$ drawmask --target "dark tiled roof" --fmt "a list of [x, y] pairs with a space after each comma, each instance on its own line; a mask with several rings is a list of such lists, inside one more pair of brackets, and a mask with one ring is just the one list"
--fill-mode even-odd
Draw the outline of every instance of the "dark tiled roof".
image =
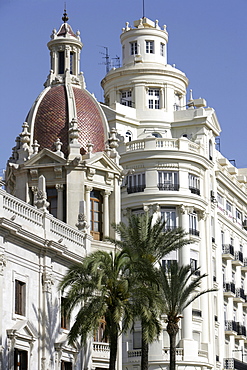
[[58, 36], [65, 36], [66, 34], [66, 28], [68, 31], [69, 35], [76, 37], [76, 36], [73, 31], [70, 25], [66, 23], [67, 24], [63, 24], [60, 29], [57, 35]]
[[68, 153], [67, 146], [68, 148], [68, 119], [67, 102], [65, 88], [64, 86], [57, 86], [52, 88], [46, 93], [41, 102], [38, 109], [37, 114], [35, 118], [34, 133], [34, 140], [37, 140], [40, 145], [40, 149], [47, 148], [53, 151], [56, 149], [54, 144], [58, 137], [63, 144], [62, 150], [66, 156]]
[[[68, 154], [68, 113], [66, 91], [64, 86], [57, 86], [51, 88], [44, 96], [38, 108], [35, 119], [34, 130], [34, 140], [37, 140], [40, 145], [40, 149], [47, 148], [53, 151], [55, 150], [54, 142], [59, 138], [63, 144], [62, 150], [66, 158]], [[87, 150], [87, 145], [88, 141], [94, 143], [93, 152], [103, 151], [105, 141], [103, 117], [101, 115], [99, 107], [96, 101], [92, 98], [88, 92], [79, 88], [73, 88], [77, 112], [77, 118], [79, 130], [79, 142], [82, 146], [81, 150], [81, 154], [84, 154]]]
[[83, 148], [86, 149], [86, 145], [89, 141], [94, 144], [93, 152], [103, 151], [105, 146], [104, 124], [97, 102], [85, 91], [77, 88], [73, 88], [75, 99], [77, 111], [77, 115], [78, 125], [80, 132], [79, 141]]

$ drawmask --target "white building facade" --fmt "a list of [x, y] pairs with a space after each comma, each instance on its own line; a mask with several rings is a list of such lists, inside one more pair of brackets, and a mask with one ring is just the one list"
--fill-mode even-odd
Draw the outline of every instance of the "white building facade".
[[[68, 266], [96, 249], [110, 250], [114, 248], [103, 239], [108, 236], [115, 237], [110, 225], [123, 219], [127, 208], [138, 214], [147, 211], [165, 219], [167, 228], [184, 227], [192, 243], [167, 256], [162, 263], [166, 264], [175, 259], [184, 264], [191, 264], [192, 270], [200, 266], [200, 272], [208, 275], [202, 282], [202, 289], [218, 288], [216, 292], [204, 295], [184, 311], [177, 342], [177, 370], [247, 369], [247, 335], [246, 331], [247, 299], [246, 273], [247, 269], [247, 169], [237, 169], [216, 150], [216, 140], [221, 130], [214, 109], [207, 107], [205, 99], [186, 99], [188, 80], [185, 74], [167, 63], [168, 31], [146, 18], [136, 21], [133, 28], [127, 23], [121, 34], [122, 54], [122, 66], [109, 72], [102, 81], [106, 103], [99, 104], [86, 89], [83, 75], [78, 68], [82, 46], [79, 33], [74, 33], [65, 12], [60, 30], [54, 30], [48, 45], [51, 61], [51, 69], [43, 90], [32, 106], [7, 166], [6, 175], [6, 190], [0, 190], [0, 257], [1, 369], [27, 369], [102, 369], [108, 366], [109, 346], [98, 332], [82, 351], [68, 345], [66, 338], [70, 326], [60, 311], [62, 298], [58, 286]], [[134, 330], [119, 341], [118, 369], [140, 369], [140, 328], [137, 323]], [[165, 321], [161, 337], [150, 346], [149, 359], [149, 370], [169, 369], [169, 347]]]
[[[187, 103], [186, 98], [188, 80], [184, 73], [167, 63], [167, 50], [168, 34], [165, 26], [161, 29], [157, 21], [153, 22], [145, 17], [134, 23], [133, 29], [127, 23], [120, 36], [122, 47], [122, 67], [110, 71], [102, 81], [107, 107], [103, 107], [110, 126], [116, 128], [121, 138], [119, 147], [120, 163], [127, 174], [122, 186], [122, 212], [129, 208], [135, 212], [148, 211], [166, 219], [168, 228], [183, 227], [187, 232], [192, 243], [167, 256], [163, 264], [175, 259], [184, 264], [191, 264], [192, 270], [200, 266], [200, 272], [209, 274], [202, 282], [202, 289], [218, 288], [217, 292], [204, 295], [185, 310], [177, 340], [177, 369], [247, 369], [246, 300], [246, 281], [247, 245], [246, 218], [247, 210], [246, 181], [247, 169], [237, 169], [216, 150], [216, 140], [221, 130], [214, 109], [207, 107], [204, 99], [192, 99], [192, 92]], [[125, 337], [123, 343], [123, 367], [134, 369], [140, 367], [140, 326], [134, 332]], [[158, 341], [151, 345], [149, 359], [149, 369], [168, 368], [169, 354], [169, 343], [164, 322], [164, 330]]]

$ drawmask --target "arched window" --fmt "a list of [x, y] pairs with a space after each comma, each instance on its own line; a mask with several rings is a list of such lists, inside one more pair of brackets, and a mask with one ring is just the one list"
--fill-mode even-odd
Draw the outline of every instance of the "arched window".
[[153, 136], [157, 138], [162, 138], [162, 135], [161, 134], [157, 132], [153, 132], [152, 135]]
[[64, 74], [65, 64], [65, 55], [64, 51], [59, 51], [58, 56], [58, 73], [60, 74]]

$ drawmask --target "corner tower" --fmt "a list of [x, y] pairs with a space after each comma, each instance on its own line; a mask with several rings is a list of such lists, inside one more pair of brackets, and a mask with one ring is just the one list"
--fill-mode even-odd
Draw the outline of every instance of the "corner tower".
[[[122, 30], [120, 38], [122, 46], [122, 67], [110, 71], [102, 81], [102, 85], [105, 95], [105, 102], [110, 108], [127, 117], [130, 117], [129, 126], [133, 139], [144, 135], [144, 131], [149, 130], [163, 132], [167, 137], [171, 137], [170, 126], [170, 122], [172, 122], [174, 109], [182, 109], [186, 103], [186, 89], [188, 85], [188, 80], [184, 73], [174, 67], [167, 64], [167, 53], [168, 33], [165, 26], [161, 28], [156, 19], [155, 23], [147, 18], [143, 18], [134, 22], [134, 28], [131, 28], [128, 22]], [[118, 131], [124, 135], [121, 125], [117, 125]]]

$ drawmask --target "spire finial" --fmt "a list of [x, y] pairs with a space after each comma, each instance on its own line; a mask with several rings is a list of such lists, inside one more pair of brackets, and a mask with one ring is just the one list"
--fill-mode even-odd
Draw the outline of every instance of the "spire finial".
[[62, 19], [65, 24], [69, 19], [67, 15], [66, 8], [66, 3], [65, 1], [64, 7], [64, 11]]

